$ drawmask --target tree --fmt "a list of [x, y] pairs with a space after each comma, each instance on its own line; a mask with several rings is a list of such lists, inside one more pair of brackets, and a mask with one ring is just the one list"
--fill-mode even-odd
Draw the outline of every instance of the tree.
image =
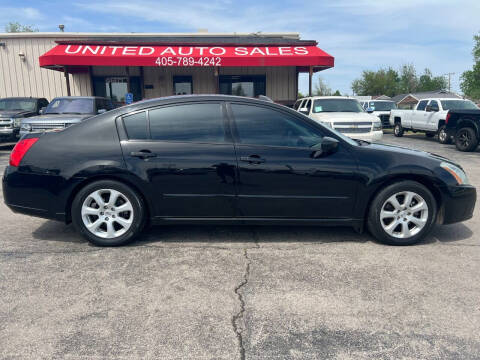
[[339, 90], [337, 90], [331, 95], [336, 96], [342, 96]]
[[17, 22], [9, 22], [5, 27], [5, 32], [10, 33], [29, 32], [38, 32], [39, 30], [29, 25], [23, 25]]
[[357, 79], [352, 82], [352, 89], [355, 94], [364, 96], [373, 95], [381, 95], [394, 96], [397, 92], [399, 77], [397, 72], [391, 68], [381, 69], [375, 71], [371, 71], [367, 70], [363, 71], [360, 79]]
[[413, 64], [403, 64], [400, 71], [399, 87], [398, 89], [400, 93], [413, 93], [417, 91], [418, 83], [418, 79], [415, 68]]
[[419, 79], [418, 84], [416, 91], [419, 92], [425, 91], [446, 90], [448, 85], [447, 80], [442, 76], [438, 76], [434, 77], [431, 72], [427, 67], [424, 71], [424, 74], [421, 75]]
[[462, 73], [460, 80], [461, 80], [460, 87], [465, 95], [471, 98], [476, 100], [480, 99], [480, 33], [474, 36], [474, 45], [472, 53], [475, 62], [473, 66], [472, 70], [468, 70]]
[[330, 96], [332, 93], [332, 91], [324, 81], [319, 76], [317, 84], [315, 86], [313, 93], [314, 96]]

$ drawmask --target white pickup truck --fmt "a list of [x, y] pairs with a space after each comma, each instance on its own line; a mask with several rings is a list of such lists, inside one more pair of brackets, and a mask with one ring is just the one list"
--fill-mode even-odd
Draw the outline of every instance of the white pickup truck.
[[394, 135], [398, 137], [403, 136], [404, 130], [411, 130], [415, 132], [420, 131], [425, 132], [427, 137], [432, 137], [438, 134], [438, 141], [443, 144], [449, 143], [452, 139], [448, 135], [445, 128], [445, 120], [449, 110], [455, 110], [478, 109], [472, 101], [455, 98], [431, 98], [420, 100], [414, 110], [406, 110], [392, 109], [389, 118], [390, 125], [394, 127]]

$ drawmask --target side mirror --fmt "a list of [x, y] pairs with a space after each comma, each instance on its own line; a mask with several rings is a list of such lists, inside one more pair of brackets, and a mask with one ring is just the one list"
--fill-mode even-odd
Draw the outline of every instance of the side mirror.
[[339, 143], [339, 141], [338, 140], [331, 137], [324, 137], [320, 143], [313, 146], [312, 145], [312, 149], [315, 151], [311, 154], [313, 158], [318, 158], [326, 156], [331, 154], [337, 151]]
[[300, 112], [307, 115], [309, 114], [309, 109], [306, 107], [302, 107], [304, 108], [300, 108], [299, 111]]
[[375, 111], [374, 108], [370, 107], [369, 106], [366, 110], [367, 113], [373, 113]]
[[39, 112], [38, 110], [39, 115], [40, 115], [44, 114], [45, 110], [45, 107], [41, 107], [43, 108], [40, 108]]
[[429, 105], [427, 105], [425, 109], [426, 112], [431, 112], [432, 111], [432, 107]]
[[108, 111], [105, 109], [98, 109], [97, 114], [102, 114]]

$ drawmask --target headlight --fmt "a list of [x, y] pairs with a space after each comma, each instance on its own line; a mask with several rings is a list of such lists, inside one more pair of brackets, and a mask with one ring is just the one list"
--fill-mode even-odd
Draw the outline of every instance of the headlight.
[[21, 123], [21, 118], [11, 118], [12, 121], [14, 125], [14, 127], [20, 127]]
[[376, 121], [374, 122], [373, 123], [373, 129], [371, 130], [375, 131], [379, 131], [382, 130], [382, 123], [380, 121]]
[[456, 166], [450, 163], [446, 162], [442, 162], [439, 166], [451, 174], [455, 179], [459, 185], [464, 185], [469, 184], [469, 182], [467, 176], [463, 170]]
[[31, 131], [32, 129], [31, 125], [29, 124], [22, 124], [21, 126], [21, 130], [26, 131]]

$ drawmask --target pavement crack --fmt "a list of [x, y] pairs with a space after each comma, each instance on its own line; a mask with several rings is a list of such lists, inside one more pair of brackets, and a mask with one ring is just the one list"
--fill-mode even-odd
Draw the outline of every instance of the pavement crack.
[[250, 274], [250, 269], [251, 261], [248, 255], [247, 249], [244, 249], [244, 256], [247, 262], [245, 270], [242, 281], [235, 287], [234, 291], [238, 298], [240, 305], [240, 311], [233, 315], [231, 320], [233, 329], [238, 341], [238, 345], [240, 354], [240, 359], [245, 360], [245, 354], [244, 339], [243, 334], [246, 328], [244, 320], [245, 308], [245, 301], [241, 291], [248, 283]]

